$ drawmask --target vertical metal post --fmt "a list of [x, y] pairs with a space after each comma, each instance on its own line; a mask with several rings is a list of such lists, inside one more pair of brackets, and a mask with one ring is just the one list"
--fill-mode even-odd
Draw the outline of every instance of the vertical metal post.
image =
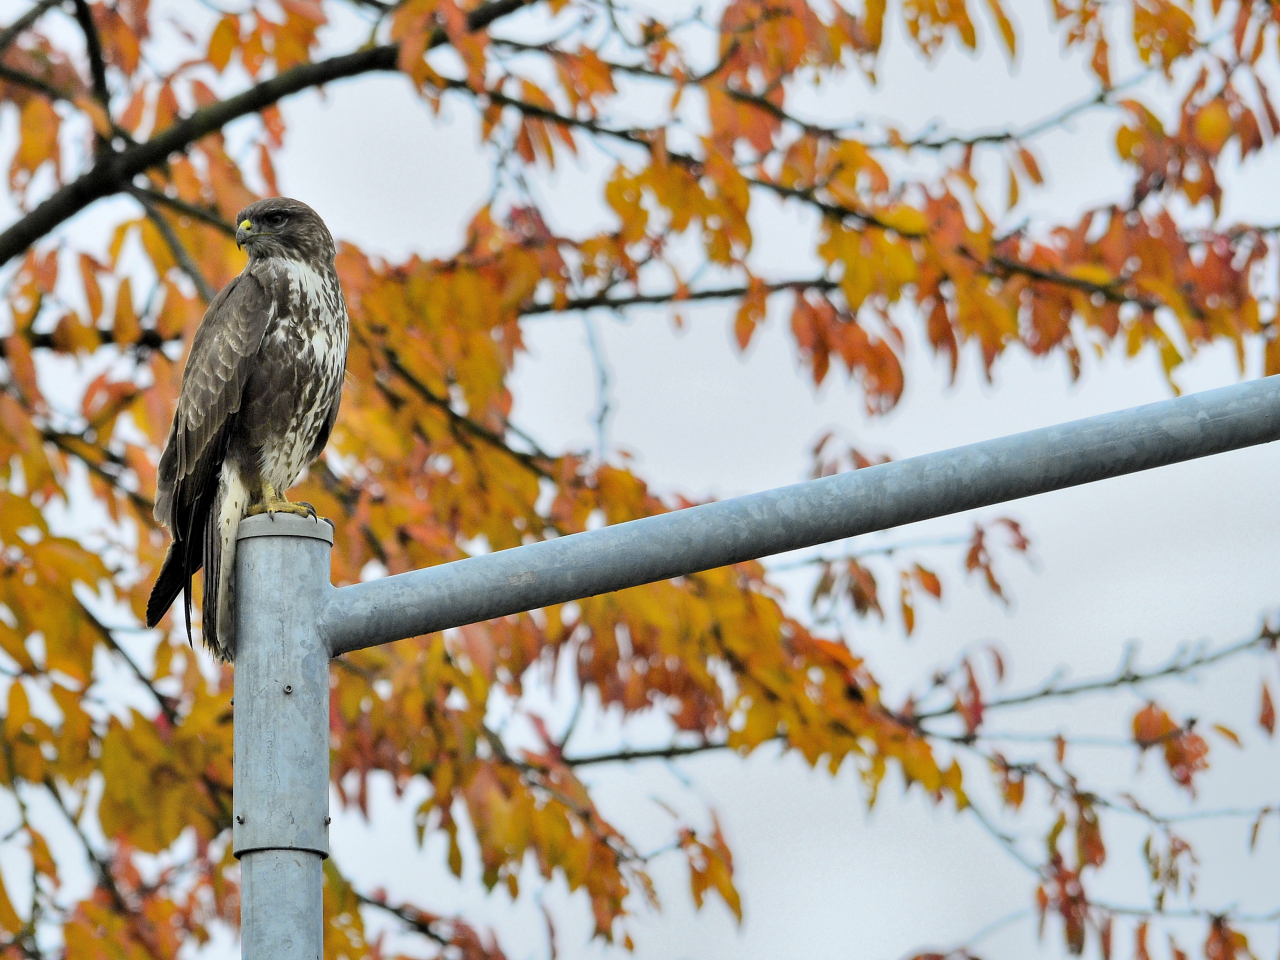
[[331, 528], [326, 523], [287, 514], [247, 518], [240, 526], [237, 549], [234, 738], [233, 852], [241, 861], [242, 960], [319, 960], [323, 955], [322, 864], [328, 853], [329, 705], [329, 648], [315, 626], [330, 586]]

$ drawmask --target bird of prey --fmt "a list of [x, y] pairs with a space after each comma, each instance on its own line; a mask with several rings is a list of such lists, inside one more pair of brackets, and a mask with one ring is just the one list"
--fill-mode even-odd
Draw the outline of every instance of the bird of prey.
[[191, 580], [204, 567], [202, 634], [205, 643], [217, 657], [230, 662], [235, 656], [234, 583], [236, 539], [239, 522], [249, 514], [285, 512], [315, 517], [309, 505], [289, 503], [283, 495], [304, 469], [320, 455], [335, 423], [345, 371], [349, 332], [347, 311], [335, 265], [335, 245], [322, 219], [307, 205], [289, 198], [271, 198], [251, 204], [238, 215], [236, 240], [250, 255], [245, 269], [212, 300], [193, 338], [174, 418], [160, 462], [154, 515], [173, 538], [147, 604], [147, 625], [154, 626], [182, 592], [188, 633], [191, 637]]

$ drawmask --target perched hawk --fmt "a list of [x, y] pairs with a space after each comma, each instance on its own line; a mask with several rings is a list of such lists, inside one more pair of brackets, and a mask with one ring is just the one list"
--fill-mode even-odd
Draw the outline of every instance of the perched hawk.
[[326, 225], [310, 207], [293, 199], [273, 198], [251, 204], [237, 216], [237, 243], [248, 251], [248, 266], [214, 298], [194, 336], [171, 429], [159, 465], [155, 517], [174, 537], [148, 602], [147, 624], [154, 627], [181, 591], [190, 638], [192, 576], [204, 566], [203, 635], [207, 647], [224, 661], [235, 656], [234, 585], [236, 538], [239, 522], [249, 514], [283, 512], [315, 516], [309, 506], [287, 502], [284, 493], [322, 452], [337, 416], [348, 348], [348, 316], [335, 266], [335, 246]]

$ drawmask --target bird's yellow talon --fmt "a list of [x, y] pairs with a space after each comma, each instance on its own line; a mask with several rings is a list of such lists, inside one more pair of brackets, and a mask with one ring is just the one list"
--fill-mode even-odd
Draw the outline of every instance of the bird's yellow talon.
[[316, 512], [310, 504], [302, 503], [294, 503], [277, 496], [273, 498], [265, 498], [260, 502], [252, 505], [247, 511], [248, 516], [267, 514], [273, 521], [276, 513], [291, 514], [307, 518], [316, 518]]

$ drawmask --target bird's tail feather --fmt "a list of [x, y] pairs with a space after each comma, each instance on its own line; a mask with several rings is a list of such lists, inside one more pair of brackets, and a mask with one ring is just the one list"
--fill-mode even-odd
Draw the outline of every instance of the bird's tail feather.
[[234, 614], [236, 539], [239, 524], [248, 505], [249, 495], [233, 463], [228, 462], [223, 464], [216, 497], [205, 523], [203, 544], [205, 583], [202, 616], [202, 630], [206, 645], [220, 659], [229, 662], [235, 658], [235, 625]]
[[148, 627], [155, 627], [180, 593], [190, 584], [190, 574], [187, 569], [185, 545], [175, 540], [170, 545], [149, 598], [146, 611], [146, 623]]
[[[207, 499], [194, 505], [182, 526], [173, 526], [174, 538], [169, 547], [148, 600], [146, 622], [148, 627], [156, 626], [179, 594], [183, 594], [185, 623], [188, 642], [192, 638], [191, 619], [192, 580], [202, 565], [202, 556], [198, 543], [192, 535], [208, 514], [209, 504]], [[165, 495], [171, 502], [172, 492]]]

